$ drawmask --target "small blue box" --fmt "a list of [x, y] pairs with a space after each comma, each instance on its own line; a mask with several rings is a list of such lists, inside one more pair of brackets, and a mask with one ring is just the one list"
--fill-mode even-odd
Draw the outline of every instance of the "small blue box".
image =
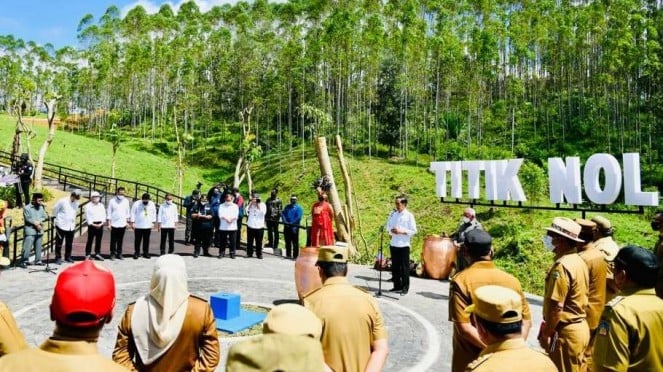
[[240, 316], [240, 295], [232, 293], [218, 292], [219, 293], [211, 294], [210, 303], [215, 318], [227, 320], [236, 318]]

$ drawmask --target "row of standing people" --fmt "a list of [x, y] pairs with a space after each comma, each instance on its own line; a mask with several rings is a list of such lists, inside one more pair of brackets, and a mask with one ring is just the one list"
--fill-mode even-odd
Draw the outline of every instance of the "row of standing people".
[[[528, 303], [516, 278], [497, 268], [493, 262], [492, 237], [479, 227], [464, 233], [464, 251], [469, 267], [455, 275], [450, 282], [449, 307], [449, 320], [453, 322], [453, 342], [452, 371], [491, 370], [497, 366], [508, 368], [526, 365], [528, 369], [546, 371], [590, 371], [663, 370], [663, 346], [657, 335], [663, 328], [663, 300], [657, 297], [654, 290], [660, 265], [653, 253], [641, 247], [629, 246], [620, 249], [612, 238], [614, 230], [609, 220], [597, 215], [592, 220], [555, 218], [543, 239], [545, 247], [555, 254], [555, 260], [546, 277], [543, 301], [543, 322], [539, 328], [538, 340], [548, 358], [544, 360], [533, 351], [529, 351], [524, 342], [512, 340], [526, 338], [532, 325]], [[486, 323], [491, 318], [470, 316], [481, 288], [489, 285], [496, 285], [516, 293], [522, 303], [520, 327], [510, 327], [510, 321], [494, 321]], [[488, 345], [486, 335], [498, 341], [496, 345]], [[490, 292], [500, 291], [493, 288]]]

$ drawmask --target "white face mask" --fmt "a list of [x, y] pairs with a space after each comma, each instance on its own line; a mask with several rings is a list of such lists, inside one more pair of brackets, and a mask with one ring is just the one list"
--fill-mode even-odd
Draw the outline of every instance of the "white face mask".
[[469, 217], [463, 216], [461, 220], [462, 223], [470, 223], [471, 221], [471, 219]]
[[117, 195], [117, 199], [120, 201], [124, 200], [125, 197], [122, 195]]
[[547, 235], [545, 235], [542, 239], [544, 246], [548, 251], [554, 251], [555, 247], [553, 244], [553, 239], [551, 236]]
[[166, 204], [169, 205], [173, 204], [172, 203], [172, 200], [166, 200]]

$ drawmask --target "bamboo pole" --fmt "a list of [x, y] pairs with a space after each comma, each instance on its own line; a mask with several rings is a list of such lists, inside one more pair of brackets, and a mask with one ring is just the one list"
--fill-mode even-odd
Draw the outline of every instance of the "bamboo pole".
[[338, 236], [339, 236], [339, 240], [347, 243], [351, 255], [355, 255], [355, 249], [351, 243], [351, 239], [345, 219], [336, 184], [334, 180], [325, 137], [317, 137], [315, 143], [317, 155], [319, 162], [321, 174], [324, 178], [326, 176], [332, 185], [329, 192], [329, 200], [333, 208]]
[[345, 160], [343, 151], [342, 142], [340, 135], [336, 135], [335, 139], [337, 148], [339, 161], [340, 165], [340, 169], [343, 177], [345, 188], [344, 192], [345, 196], [346, 214], [346, 224], [352, 231], [355, 227], [355, 223], [354, 212], [352, 205], [352, 191], [353, 189], [351, 179], [347, 168], [347, 164]]

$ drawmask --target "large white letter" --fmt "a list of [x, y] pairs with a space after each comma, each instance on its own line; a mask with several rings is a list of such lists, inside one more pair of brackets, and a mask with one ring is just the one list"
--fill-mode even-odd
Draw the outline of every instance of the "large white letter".
[[566, 157], [566, 166], [561, 158], [548, 158], [549, 183], [550, 199], [552, 203], [564, 203], [564, 198], [566, 198], [567, 202], [573, 204], [581, 204], [581, 198], [580, 162], [579, 157]]
[[456, 198], [462, 198], [462, 170], [460, 161], [455, 161], [453, 162], [449, 162], [450, 166], [451, 176], [452, 177], [451, 182], [451, 197]]
[[[593, 154], [585, 163], [583, 175], [583, 181], [585, 192], [589, 200], [597, 204], [612, 204], [618, 197], [621, 190], [622, 179], [620, 166], [616, 158], [608, 154]], [[600, 175], [602, 169], [605, 175], [605, 186], [602, 190], [600, 183]]]
[[624, 180], [625, 203], [628, 205], [647, 206], [658, 206], [659, 192], [641, 192], [641, 184], [639, 154], [637, 153], [625, 153], [623, 156]]
[[498, 181], [497, 185], [498, 199], [501, 200], [526, 201], [525, 195], [518, 177], [519, 169], [524, 159], [512, 159], [510, 160], [501, 160], [496, 162], [496, 173]]
[[462, 168], [468, 171], [468, 195], [470, 199], [476, 199], [480, 198], [480, 174], [484, 167], [484, 161], [462, 161]]
[[497, 185], [498, 182], [497, 177], [496, 165], [497, 161], [485, 161], [485, 170], [484, 174], [485, 184], [485, 192], [487, 200], [498, 200]]
[[435, 173], [436, 183], [436, 195], [441, 198], [447, 196], [447, 173], [450, 169], [450, 166], [448, 162], [431, 162], [430, 166], [430, 170]]

